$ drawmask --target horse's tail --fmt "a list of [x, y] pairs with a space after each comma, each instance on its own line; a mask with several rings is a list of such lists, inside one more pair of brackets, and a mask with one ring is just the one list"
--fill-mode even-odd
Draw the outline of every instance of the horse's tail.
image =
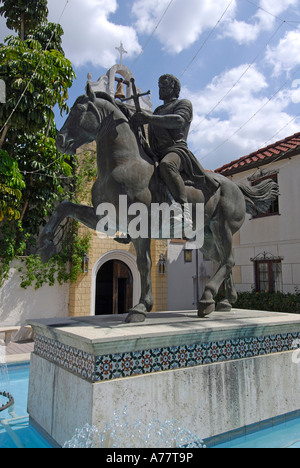
[[246, 210], [248, 214], [255, 215], [259, 213], [265, 214], [270, 207], [272, 202], [279, 196], [279, 188], [278, 184], [271, 179], [269, 179], [264, 181], [253, 187], [250, 187], [244, 184], [237, 184], [239, 188], [242, 192], [245, 198], [246, 202]]

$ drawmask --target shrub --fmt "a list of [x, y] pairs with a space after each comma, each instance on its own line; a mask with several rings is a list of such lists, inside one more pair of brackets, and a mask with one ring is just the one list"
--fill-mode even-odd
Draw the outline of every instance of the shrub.
[[277, 312], [296, 313], [300, 314], [300, 293], [297, 289], [294, 294], [287, 294], [280, 292], [275, 293], [267, 292], [244, 292], [238, 294], [238, 301], [234, 306], [235, 308], [253, 310], [260, 310], [264, 311]]

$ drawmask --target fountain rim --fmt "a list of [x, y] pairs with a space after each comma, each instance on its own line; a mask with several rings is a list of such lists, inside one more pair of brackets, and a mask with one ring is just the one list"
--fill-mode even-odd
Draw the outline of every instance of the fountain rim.
[[4, 411], [10, 407], [14, 405], [14, 400], [13, 396], [6, 392], [0, 392], [0, 396], [2, 396], [8, 399], [8, 403], [0, 407], [0, 413]]

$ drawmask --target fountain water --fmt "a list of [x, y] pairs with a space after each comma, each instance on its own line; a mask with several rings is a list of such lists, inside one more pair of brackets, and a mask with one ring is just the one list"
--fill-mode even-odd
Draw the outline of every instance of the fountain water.
[[26, 419], [26, 416], [20, 417], [15, 413], [15, 402], [13, 397], [11, 393], [11, 389], [9, 376], [8, 369], [6, 361], [6, 354], [5, 343], [0, 339], [0, 428], [4, 429], [13, 441], [17, 448], [25, 448], [25, 447], [16, 433], [11, 426]]
[[180, 422], [175, 420], [162, 422], [156, 419], [145, 425], [142, 421], [138, 420], [131, 424], [128, 418], [126, 406], [121, 417], [118, 411], [115, 411], [113, 421], [107, 423], [102, 431], [98, 428], [94, 426], [86, 425], [81, 429], [77, 429], [73, 438], [69, 441], [65, 443], [63, 448], [206, 448], [203, 441], [196, 435], [183, 428]]
[[4, 343], [0, 339], [0, 414], [9, 408], [13, 407], [14, 403], [14, 399], [12, 395], [11, 395], [7, 364], [6, 363], [6, 355]]

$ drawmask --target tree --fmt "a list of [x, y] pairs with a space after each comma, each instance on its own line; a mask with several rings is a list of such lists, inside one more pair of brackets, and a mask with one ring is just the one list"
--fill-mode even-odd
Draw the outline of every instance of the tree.
[[5, 125], [7, 132], [11, 126], [19, 131], [33, 132], [38, 131], [48, 125], [49, 119], [53, 121], [53, 106], [58, 105], [61, 111], [68, 111], [67, 101], [68, 97], [68, 89], [72, 84], [75, 75], [70, 62], [57, 49], [44, 50], [40, 42], [32, 37], [23, 41], [16, 37], [11, 36], [0, 49], [0, 78], [6, 82], [6, 104], [0, 107], [0, 126]]
[[63, 31], [62, 27], [58, 24], [48, 23], [37, 29], [28, 35], [28, 39], [33, 39], [38, 41], [41, 45], [44, 50], [52, 50], [54, 49], [60, 52], [63, 56], [65, 55], [62, 46], [62, 39]]
[[46, 22], [48, 14], [47, 0], [2, 0], [0, 3], [0, 14], [6, 18], [6, 23], [8, 28], [14, 30], [18, 33], [21, 40], [25, 40], [25, 35], [34, 30], [44, 22]]
[[[34, 0], [3, 0], [0, 4], [0, 12], [7, 20], [7, 25], [19, 33], [18, 37], [10, 36], [0, 48], [0, 78], [6, 82], [6, 104], [0, 104], [0, 153], [1, 160], [0, 167], [0, 284], [7, 275], [11, 261], [18, 256], [30, 253], [35, 248], [38, 234], [57, 203], [65, 199], [74, 197], [76, 180], [75, 173], [76, 160], [58, 152], [55, 145], [56, 131], [53, 109], [57, 105], [61, 112], [67, 112], [68, 89], [72, 84], [75, 75], [70, 61], [65, 58], [61, 43], [63, 31], [60, 25], [46, 22], [47, 12], [47, 2]], [[52, 285], [54, 271], [58, 271], [60, 280], [74, 279], [79, 269], [80, 255], [82, 248], [87, 249], [88, 239], [77, 239], [72, 228], [72, 242], [62, 243], [64, 247], [61, 256], [56, 258], [43, 271], [39, 260], [35, 257], [28, 257], [26, 261], [27, 272], [30, 270], [30, 280], [23, 278], [23, 285], [27, 286], [33, 282], [33, 272], [40, 272], [37, 284], [41, 286], [47, 277]], [[70, 272], [66, 272], [67, 259], [73, 260], [74, 267]]]

